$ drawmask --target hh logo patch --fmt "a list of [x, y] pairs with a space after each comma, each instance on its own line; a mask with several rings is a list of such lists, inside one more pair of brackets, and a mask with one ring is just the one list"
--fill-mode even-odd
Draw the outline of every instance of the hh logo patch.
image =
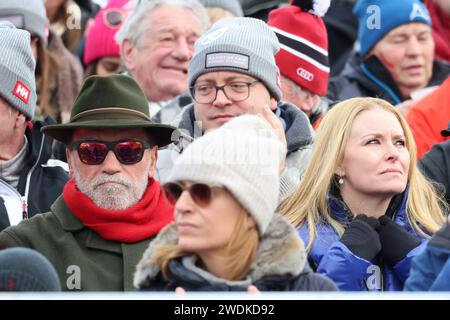
[[28, 103], [30, 96], [30, 91], [26, 85], [19, 81], [18, 80], [13, 91], [13, 94], [18, 98], [24, 102], [25, 104]]

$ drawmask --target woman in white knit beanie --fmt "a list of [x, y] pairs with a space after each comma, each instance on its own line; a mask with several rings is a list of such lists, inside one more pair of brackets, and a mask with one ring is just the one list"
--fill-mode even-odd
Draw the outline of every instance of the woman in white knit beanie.
[[230, 121], [221, 127], [194, 141], [177, 160], [165, 189], [169, 198], [174, 203], [175, 222], [165, 228], [151, 244], [138, 265], [134, 281], [136, 287], [143, 290], [162, 291], [184, 290], [189, 291], [252, 291], [256, 290], [265, 291], [335, 290], [335, 285], [327, 278], [314, 274], [308, 266], [303, 244], [296, 232], [285, 219], [273, 214], [278, 204], [279, 176], [280, 166], [286, 154], [286, 147], [279, 141], [270, 125], [261, 117], [245, 114]]

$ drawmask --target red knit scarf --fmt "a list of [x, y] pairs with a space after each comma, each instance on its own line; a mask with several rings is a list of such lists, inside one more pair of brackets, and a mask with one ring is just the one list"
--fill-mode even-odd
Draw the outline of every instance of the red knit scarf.
[[158, 233], [164, 226], [173, 221], [173, 208], [167, 201], [165, 197], [158, 181], [150, 178], [148, 186], [141, 200], [136, 204], [128, 209], [113, 211], [101, 208], [94, 204], [89, 197], [77, 190], [74, 179], [70, 179], [64, 187], [63, 196], [66, 204], [72, 213], [87, 227], [100, 234], [102, 238], [113, 241], [128, 243], [134, 243], [148, 238]]

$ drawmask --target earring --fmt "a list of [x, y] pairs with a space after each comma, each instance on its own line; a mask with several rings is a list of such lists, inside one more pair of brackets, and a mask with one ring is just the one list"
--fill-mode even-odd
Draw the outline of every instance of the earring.
[[344, 180], [341, 176], [338, 181], [339, 185], [343, 185], [344, 184]]

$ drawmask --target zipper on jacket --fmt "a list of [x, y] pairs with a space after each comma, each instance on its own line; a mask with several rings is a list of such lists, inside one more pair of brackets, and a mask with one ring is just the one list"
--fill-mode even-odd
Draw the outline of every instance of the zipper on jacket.
[[379, 259], [380, 269], [380, 277], [381, 287], [380, 285], [381, 292], [384, 292], [385, 290], [384, 285], [384, 262], [382, 257], [380, 255]]
[[27, 202], [25, 197], [22, 197], [22, 218], [23, 220], [27, 220], [28, 218]]
[[45, 135], [43, 135], [42, 138], [39, 153], [36, 161], [28, 173], [26, 183], [24, 196], [22, 199], [23, 217], [24, 220], [28, 218], [28, 206], [27, 201], [28, 201], [30, 185], [31, 181], [31, 176], [39, 163], [41, 158], [44, 144], [45, 140]]

